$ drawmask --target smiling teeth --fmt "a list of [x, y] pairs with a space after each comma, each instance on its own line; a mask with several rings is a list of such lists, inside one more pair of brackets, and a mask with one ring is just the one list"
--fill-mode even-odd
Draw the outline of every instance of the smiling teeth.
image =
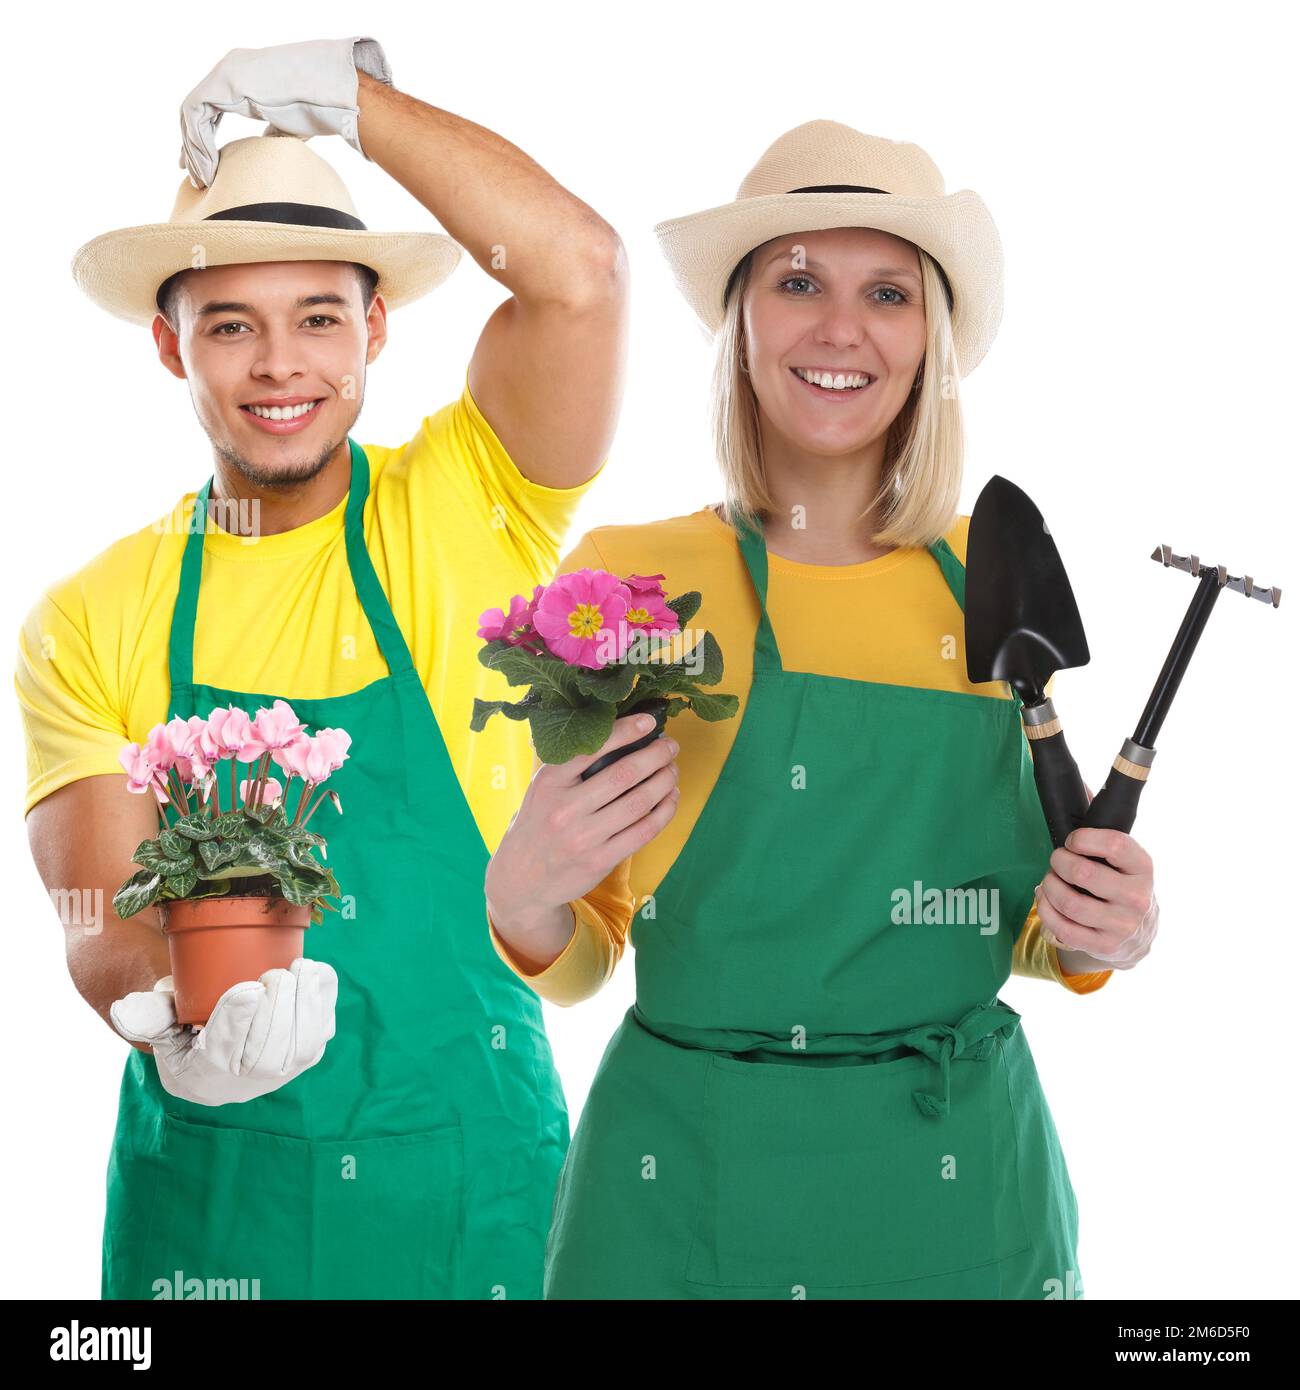
[[836, 390], [857, 389], [870, 383], [871, 377], [862, 374], [850, 373], [833, 374], [829, 372], [817, 372], [795, 367], [794, 372], [803, 380], [826, 389]]
[[312, 410], [318, 402], [306, 402], [290, 407], [251, 405], [245, 408], [261, 418], [278, 421], [296, 419]]

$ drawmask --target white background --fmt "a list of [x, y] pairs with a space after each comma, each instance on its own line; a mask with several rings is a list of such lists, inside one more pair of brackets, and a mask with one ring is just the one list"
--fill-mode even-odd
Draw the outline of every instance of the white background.
[[[1024, 486], [1049, 520], [1087, 625], [1092, 664], [1057, 677], [1056, 698], [1085, 778], [1095, 790], [1139, 714], [1195, 584], [1147, 558], [1159, 542], [1292, 590], [1279, 610], [1223, 593], [1162, 736], [1134, 834], [1153, 855], [1163, 924], [1152, 956], [1090, 997], [1016, 977], [1002, 995], [1022, 1013], [1079, 1198], [1081, 1273], [1088, 1298], [1294, 1297], [1294, 909], [1286, 867], [1294, 853], [1294, 745], [1284, 673], [1294, 668], [1297, 567], [1292, 536], [1296, 357], [1294, 34], [1279, 5], [882, 6], [658, 3], [653, 8], [568, 4], [298, 6], [227, 3], [194, 9], [158, 4], [28, 13], [12, 46], [5, 131], [8, 505], [0, 618], [11, 639], [42, 588], [167, 509], [212, 471], [186, 388], [158, 364], [149, 332], [109, 317], [80, 295], [68, 270], [76, 246], [106, 229], [167, 219], [180, 180], [178, 102], [227, 49], [366, 32], [384, 44], [399, 88], [497, 130], [525, 150], [620, 230], [634, 271], [633, 351], [624, 413], [606, 476], [584, 502], [574, 530], [686, 513], [722, 495], [705, 424], [710, 350], [656, 248], [654, 222], [726, 202], [770, 141], [802, 121], [826, 117], [928, 149], [952, 190], [973, 187], [989, 204], [1006, 247], [1008, 297], [998, 342], [963, 388], [969, 443], [963, 512], [993, 472]], [[105, 1170], [125, 1049], [77, 995], [65, 971], [61, 929], [30, 859], [20, 812], [25, 768], [14, 700], [0, 749], [9, 814], [1, 829], [7, 920], [0, 1027], [6, 1116], [0, 1153], [1, 1295], [97, 1297]], [[371, 371], [358, 439], [396, 445], [457, 392], [480, 326], [503, 294], [467, 257], [445, 288], [392, 316], [390, 345]], [[631, 955], [597, 999], [546, 1015], [574, 1124], [605, 1042], [632, 998]], [[336, 139], [314, 144], [341, 171], [368, 226], [429, 229], [430, 216], [380, 170]], [[230, 117], [221, 143], [262, 128]]]

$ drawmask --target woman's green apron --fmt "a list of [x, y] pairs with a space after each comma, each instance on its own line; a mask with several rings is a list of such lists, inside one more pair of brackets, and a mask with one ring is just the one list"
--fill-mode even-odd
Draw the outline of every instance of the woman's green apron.
[[[483, 882], [488, 855], [449, 759], [439, 727], [366, 547], [362, 522], [370, 471], [363, 449], [350, 439], [352, 475], [345, 515], [346, 548], [353, 584], [390, 673], [349, 695], [315, 699], [194, 684], [192, 659], [210, 481], [199, 493], [186, 546], [170, 636], [171, 714], [189, 717], [231, 703], [250, 712], [286, 698], [308, 728], [343, 727], [354, 736], [349, 758], [331, 778], [345, 814], [322, 807], [329, 859], [343, 894], [342, 908], [308, 930], [304, 953], [334, 966], [339, 980], [335, 1033], [318, 1064], [267, 1097], [211, 1108], [176, 1099], [162, 1089], [152, 1057], [133, 1049], [126, 1065], [109, 1171], [103, 1258], [103, 1297], [207, 1296], [282, 1298], [539, 1298], [547, 1220], [570, 1129], [537, 998], [496, 956], [483, 923]], [[251, 632], [248, 641], [275, 642], [276, 633]]]
[[[666, 879], [632, 923], [638, 999], [608, 1045], [563, 1165], [547, 1249], [546, 1298], [1043, 1298], [1079, 1295], [1076, 1198], [1018, 1014], [996, 998], [1051, 851], [1016, 700], [783, 670], [767, 607], [767, 553], [761, 533], [743, 528], [739, 545], [759, 600], [752, 687], [735, 742], [705, 809]], [[965, 570], [944, 540], [929, 547], [956, 601], [951, 624], [929, 636], [958, 652]]]

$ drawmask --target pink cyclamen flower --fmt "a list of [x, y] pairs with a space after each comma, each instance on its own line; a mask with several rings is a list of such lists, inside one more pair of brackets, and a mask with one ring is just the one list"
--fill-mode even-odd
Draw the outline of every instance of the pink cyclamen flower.
[[[158, 723], [149, 731], [144, 748], [153, 766], [163, 772], [169, 771], [175, 764], [177, 754], [183, 752], [185, 742], [189, 736], [189, 726], [178, 717], [167, 723]], [[174, 725], [179, 725], [180, 729], [173, 729]]]
[[175, 766], [184, 784], [199, 784], [206, 780], [216, 759], [209, 750], [206, 739], [207, 721], [196, 715], [185, 721], [176, 716], [167, 726], [176, 749]]
[[196, 716], [188, 720], [175, 716], [165, 724], [157, 724], [148, 733], [145, 749], [153, 766], [164, 774], [174, 767], [183, 785], [202, 779], [208, 768], [208, 762], [199, 754], [196, 759], [191, 753], [191, 746], [198, 726], [202, 726], [204, 722]]
[[[259, 804], [266, 806], [275, 806], [279, 804], [282, 794], [282, 787], [280, 782], [276, 779], [268, 777], [263, 788]], [[250, 792], [256, 784], [256, 779], [244, 779], [239, 782], [239, 799], [241, 804], [247, 804], [247, 798]]]
[[332, 771], [338, 770], [348, 756], [347, 750], [351, 742], [350, 736], [342, 729], [323, 728], [314, 736], [305, 736], [273, 754], [273, 760], [288, 774], [317, 784], [326, 780]]
[[551, 652], [569, 664], [596, 670], [620, 658], [626, 650], [632, 635], [624, 620], [631, 598], [629, 588], [608, 571], [585, 569], [559, 576], [541, 594], [534, 617], [534, 626]]
[[253, 721], [248, 739], [236, 756], [240, 762], [252, 762], [266, 753], [285, 748], [297, 740], [304, 728], [287, 702], [276, 698], [271, 709], [260, 708]]
[[171, 799], [165, 790], [163, 773], [151, 759], [147, 749], [142, 749], [138, 743], [132, 742], [125, 746], [119, 754], [119, 759], [128, 777], [127, 787], [130, 792], [141, 794], [152, 789], [159, 803], [168, 805]]
[[246, 712], [233, 706], [213, 708], [208, 718], [204, 746], [210, 753], [211, 762], [223, 757], [235, 757], [246, 762], [254, 759], [239, 756], [253, 737], [252, 722]]
[[533, 624], [533, 618], [545, 587], [539, 584], [534, 587], [533, 599], [527, 600], [521, 595], [515, 595], [511, 600], [509, 611], [504, 613], [500, 608], [485, 610], [480, 616], [477, 635], [487, 641], [504, 640], [511, 645], [518, 646], [534, 644], [539, 640]]

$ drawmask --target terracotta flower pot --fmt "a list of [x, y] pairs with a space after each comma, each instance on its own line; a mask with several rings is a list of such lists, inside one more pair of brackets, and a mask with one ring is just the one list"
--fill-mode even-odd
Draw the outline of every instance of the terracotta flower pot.
[[668, 717], [669, 701], [662, 697], [651, 697], [628, 712], [634, 714], [649, 713], [656, 719], [655, 728], [645, 735], [630, 743], [604, 754], [580, 774], [580, 780], [586, 780], [619, 759], [646, 746], [662, 735]]
[[204, 1026], [220, 996], [235, 983], [256, 980], [269, 969], [286, 968], [303, 954], [304, 932], [310, 924], [311, 906], [294, 906], [281, 897], [249, 896], [226, 896], [189, 900], [164, 900], [159, 906], [168, 943], [178, 1023]]

